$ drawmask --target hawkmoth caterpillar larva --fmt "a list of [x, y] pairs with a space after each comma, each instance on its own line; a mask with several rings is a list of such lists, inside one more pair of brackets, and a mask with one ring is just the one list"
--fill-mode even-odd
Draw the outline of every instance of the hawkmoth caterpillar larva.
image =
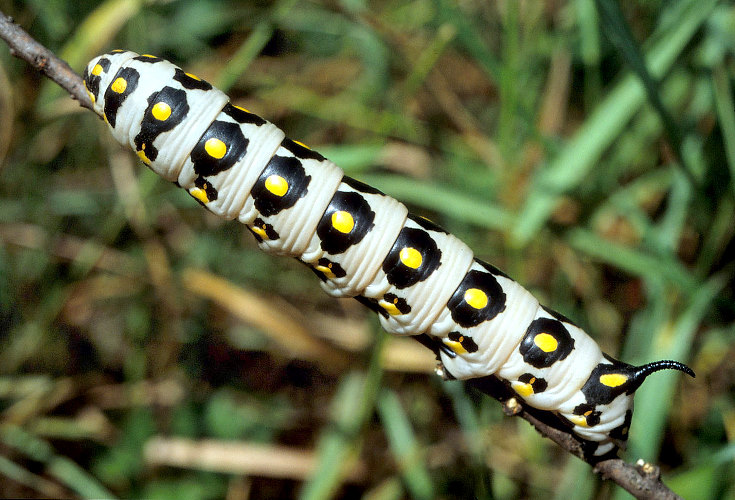
[[626, 442], [632, 414], [634, 392], [651, 372], [672, 368], [694, 375], [690, 369], [677, 361], [660, 361], [637, 367], [620, 362], [601, 352], [597, 344], [569, 319], [540, 305], [528, 291], [496, 268], [475, 258], [465, 243], [428, 221], [410, 214], [404, 205], [377, 190], [348, 177], [332, 162], [300, 143], [287, 138], [277, 126], [229, 102], [226, 94], [161, 58], [124, 51], [114, 51], [91, 60], [83, 77], [96, 111], [108, 123], [116, 140], [133, 148], [145, 164], [168, 181], [175, 182], [214, 214], [244, 223], [266, 252], [294, 257], [307, 264], [317, 274], [326, 293], [336, 297], [354, 297], [379, 313], [382, 326], [392, 334], [424, 336], [434, 348], [446, 378], [470, 379], [495, 374], [532, 408], [555, 413], [584, 444], [586, 455], [598, 457], [613, 453]]

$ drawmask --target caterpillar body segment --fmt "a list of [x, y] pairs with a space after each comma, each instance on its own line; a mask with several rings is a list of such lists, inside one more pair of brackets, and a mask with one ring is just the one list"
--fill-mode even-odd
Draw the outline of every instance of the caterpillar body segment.
[[496, 375], [527, 405], [555, 414], [582, 443], [589, 457], [602, 457], [625, 445], [631, 420], [634, 392], [648, 375], [662, 369], [675, 369], [694, 375], [688, 367], [675, 361], [660, 361], [636, 368], [605, 355], [588, 335], [568, 319], [540, 305], [528, 291], [499, 270], [477, 259], [463, 242], [425, 219], [411, 215], [403, 204], [373, 188], [348, 177], [336, 165], [304, 145], [290, 139], [275, 125], [229, 102], [227, 96], [208, 83], [159, 58], [126, 51], [116, 51], [94, 58], [84, 71], [84, 81], [97, 113], [106, 121], [118, 141], [131, 147], [148, 167], [166, 179], [176, 183], [215, 214], [244, 223], [265, 252], [297, 258], [312, 268], [328, 295], [355, 298], [380, 314], [381, 325], [392, 334], [416, 336], [435, 351], [447, 378], [470, 379]]
[[285, 134], [274, 125], [242, 109], [228, 103], [198, 138], [190, 155], [186, 158], [177, 178], [177, 183], [214, 213], [227, 219], [231, 219], [239, 217], [247, 200], [248, 194], [257, 181], [263, 165], [271, 159], [285, 138]]
[[[373, 188], [353, 179], [345, 177], [321, 218], [307, 250], [298, 258], [310, 266], [321, 280], [322, 288], [330, 295], [336, 297], [353, 297], [368, 287], [393, 246], [408, 216], [408, 210], [403, 204]], [[373, 230], [377, 227], [383, 230]]]
[[281, 145], [265, 164], [265, 170], [260, 165], [261, 172], [238, 219], [249, 227], [255, 236], [262, 250], [279, 255], [299, 257], [307, 250], [318, 224], [342, 180], [343, 172], [336, 165], [309, 149], [289, 139], [284, 139]]
[[374, 281], [360, 294], [375, 305], [375, 310], [379, 311], [381, 325], [386, 331], [398, 335], [415, 335], [429, 330], [440, 310], [446, 303], [470, 267], [473, 256], [472, 251], [462, 241], [422, 218], [409, 216], [390, 251], [383, 262]]

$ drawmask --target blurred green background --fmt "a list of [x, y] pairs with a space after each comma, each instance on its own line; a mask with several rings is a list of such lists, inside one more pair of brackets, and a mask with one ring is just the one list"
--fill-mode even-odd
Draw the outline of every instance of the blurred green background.
[[[235, 2], [224, 0], [0, 1], [0, 8], [80, 72], [90, 57], [117, 47], [163, 56], [221, 87], [236, 101], [337, 162], [350, 175], [377, 187], [466, 240], [480, 257], [500, 267], [550, 305], [586, 328], [606, 351], [633, 364], [671, 357], [688, 363], [698, 374], [694, 380], [673, 372], [653, 375], [640, 390], [627, 459], [659, 463], [667, 483], [688, 499], [735, 498], [734, 300], [735, 138], [735, 8], [730, 1], [700, 0], [620, 2], [598, 0], [501, 2], [433, 0]], [[433, 376], [431, 355], [419, 345], [386, 337], [372, 316], [352, 301], [328, 299], [303, 265], [262, 254], [242, 226], [215, 218], [174, 186], [159, 179], [111, 139], [102, 122], [1, 47], [0, 52], [0, 494], [5, 497], [108, 497], [162, 499], [405, 498], [628, 498], [618, 487], [599, 481], [588, 466], [542, 438], [524, 421], [503, 417], [499, 403]]]

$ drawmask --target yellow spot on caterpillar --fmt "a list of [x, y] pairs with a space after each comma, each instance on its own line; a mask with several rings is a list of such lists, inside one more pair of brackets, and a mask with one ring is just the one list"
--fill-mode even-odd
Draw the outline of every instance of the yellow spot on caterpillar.
[[166, 103], [161, 101], [155, 104], [152, 108], [151, 112], [154, 118], [160, 121], [164, 121], [168, 119], [171, 114], [171, 110], [170, 106]]
[[381, 299], [378, 304], [385, 309], [389, 314], [394, 316], [402, 314], [396, 305], [397, 297], [393, 302], [389, 302]]
[[233, 105], [235, 108], [245, 112], [253, 114], [249, 111], [249, 110], [243, 107], [237, 105]]
[[259, 236], [264, 240], [265, 240], [269, 239], [266, 232], [264, 228], [257, 226], [251, 226], [251, 230]]
[[93, 75], [98, 76], [103, 72], [103, 68], [100, 64], [96, 64], [93, 68], [91, 72]]
[[205, 143], [204, 148], [208, 155], [216, 159], [220, 159], [225, 156], [227, 151], [227, 147], [225, 143], [219, 139], [215, 138], [209, 138]]
[[460, 341], [455, 341], [447, 339], [443, 339], [443, 343], [451, 349], [456, 353], [460, 355], [464, 354], [468, 354], [468, 352], [462, 345]]
[[205, 204], [210, 201], [206, 193], [206, 190], [198, 187], [194, 187], [189, 190], [189, 194], [196, 199]]
[[281, 197], [285, 195], [289, 189], [289, 185], [287, 180], [281, 176], [273, 174], [269, 176], [265, 181], [265, 186], [268, 191], [277, 196]]
[[404, 247], [400, 252], [400, 260], [404, 265], [413, 269], [417, 269], [421, 266], [423, 258], [420, 252], [414, 248], [410, 247]]
[[534, 344], [538, 347], [543, 351], [547, 353], [552, 352], [556, 350], [558, 346], [558, 341], [551, 335], [547, 333], [539, 333], [534, 338]]
[[127, 86], [127, 82], [124, 78], [120, 77], [118, 77], [112, 84], [110, 88], [115, 92], [119, 94], [121, 94], [126, 91]]
[[303, 143], [299, 141], [295, 140], [292, 141], [299, 145], [307, 149], [311, 149], [310, 147]]
[[144, 54], [140, 57], [153, 58], [157, 57], [156, 56], [149, 54]]
[[186, 75], [191, 78], [198, 81], [201, 81], [201, 78], [191, 73], [188, 73], [187, 71]]
[[626, 375], [612, 373], [614, 374], [609, 374], [601, 375], [599, 380], [603, 385], [614, 388], [624, 384], [627, 382], [628, 378]]
[[87, 91], [87, 93], [93, 105], [95, 102], [95, 97], [93, 93], [89, 91]]
[[330, 266], [317, 265], [315, 268], [318, 272], [319, 271], [324, 274], [327, 278], [332, 279], [336, 278], [336, 276], [332, 271]]
[[[527, 397], [535, 393], [533, 387], [530, 383], [524, 383], [519, 381], [511, 382], [511, 386], [514, 391], [523, 397]], [[532, 379], [532, 382], [536, 380]]]
[[[142, 160], [144, 164], [150, 166], [151, 162], [151, 160], [146, 156], [145, 149], [145, 144], [143, 144], [140, 150], [136, 151], [136, 153], [141, 160]], [[105, 116], [105, 120], [106, 122], [106, 118]]]
[[486, 307], [488, 303], [488, 297], [483, 291], [476, 288], [471, 288], [465, 291], [464, 298], [465, 302], [475, 309], [482, 309]]
[[580, 416], [574, 415], [569, 417], [569, 420], [576, 425], [582, 427], [588, 427], [587, 419], [586, 419], [584, 415]]
[[332, 226], [336, 229], [342, 233], [346, 234], [350, 233], [353, 229], [355, 224], [354, 220], [352, 216], [349, 212], [345, 211], [337, 211], [332, 214], [331, 218]]

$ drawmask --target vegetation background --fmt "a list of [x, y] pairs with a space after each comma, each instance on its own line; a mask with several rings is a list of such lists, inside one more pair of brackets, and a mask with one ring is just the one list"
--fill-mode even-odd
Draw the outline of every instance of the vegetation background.
[[[378, 187], [466, 240], [479, 256], [500, 267], [551, 306], [583, 325], [606, 351], [633, 364], [671, 357], [691, 364], [696, 380], [672, 372], [654, 375], [640, 390], [627, 458], [659, 463], [672, 489], [688, 499], [735, 498], [735, 366], [733, 272], [735, 201], [735, 5], [717, 0], [635, 1], [584, 0], [503, 2], [435, 0], [254, 1], [208, 0], [0, 1], [0, 8], [80, 72], [91, 57], [117, 47], [163, 56], [221, 87], [236, 101], [337, 162], [350, 175]], [[599, 482], [588, 466], [540, 437], [526, 422], [504, 417], [497, 402], [434, 377], [432, 355], [408, 339], [388, 339], [372, 316], [353, 301], [328, 299], [303, 265], [262, 254], [242, 226], [213, 217], [177, 188], [160, 180], [112, 140], [101, 121], [0, 47], [0, 494], [6, 497], [107, 497], [190, 500], [231, 499], [627, 498], [619, 488]]]

